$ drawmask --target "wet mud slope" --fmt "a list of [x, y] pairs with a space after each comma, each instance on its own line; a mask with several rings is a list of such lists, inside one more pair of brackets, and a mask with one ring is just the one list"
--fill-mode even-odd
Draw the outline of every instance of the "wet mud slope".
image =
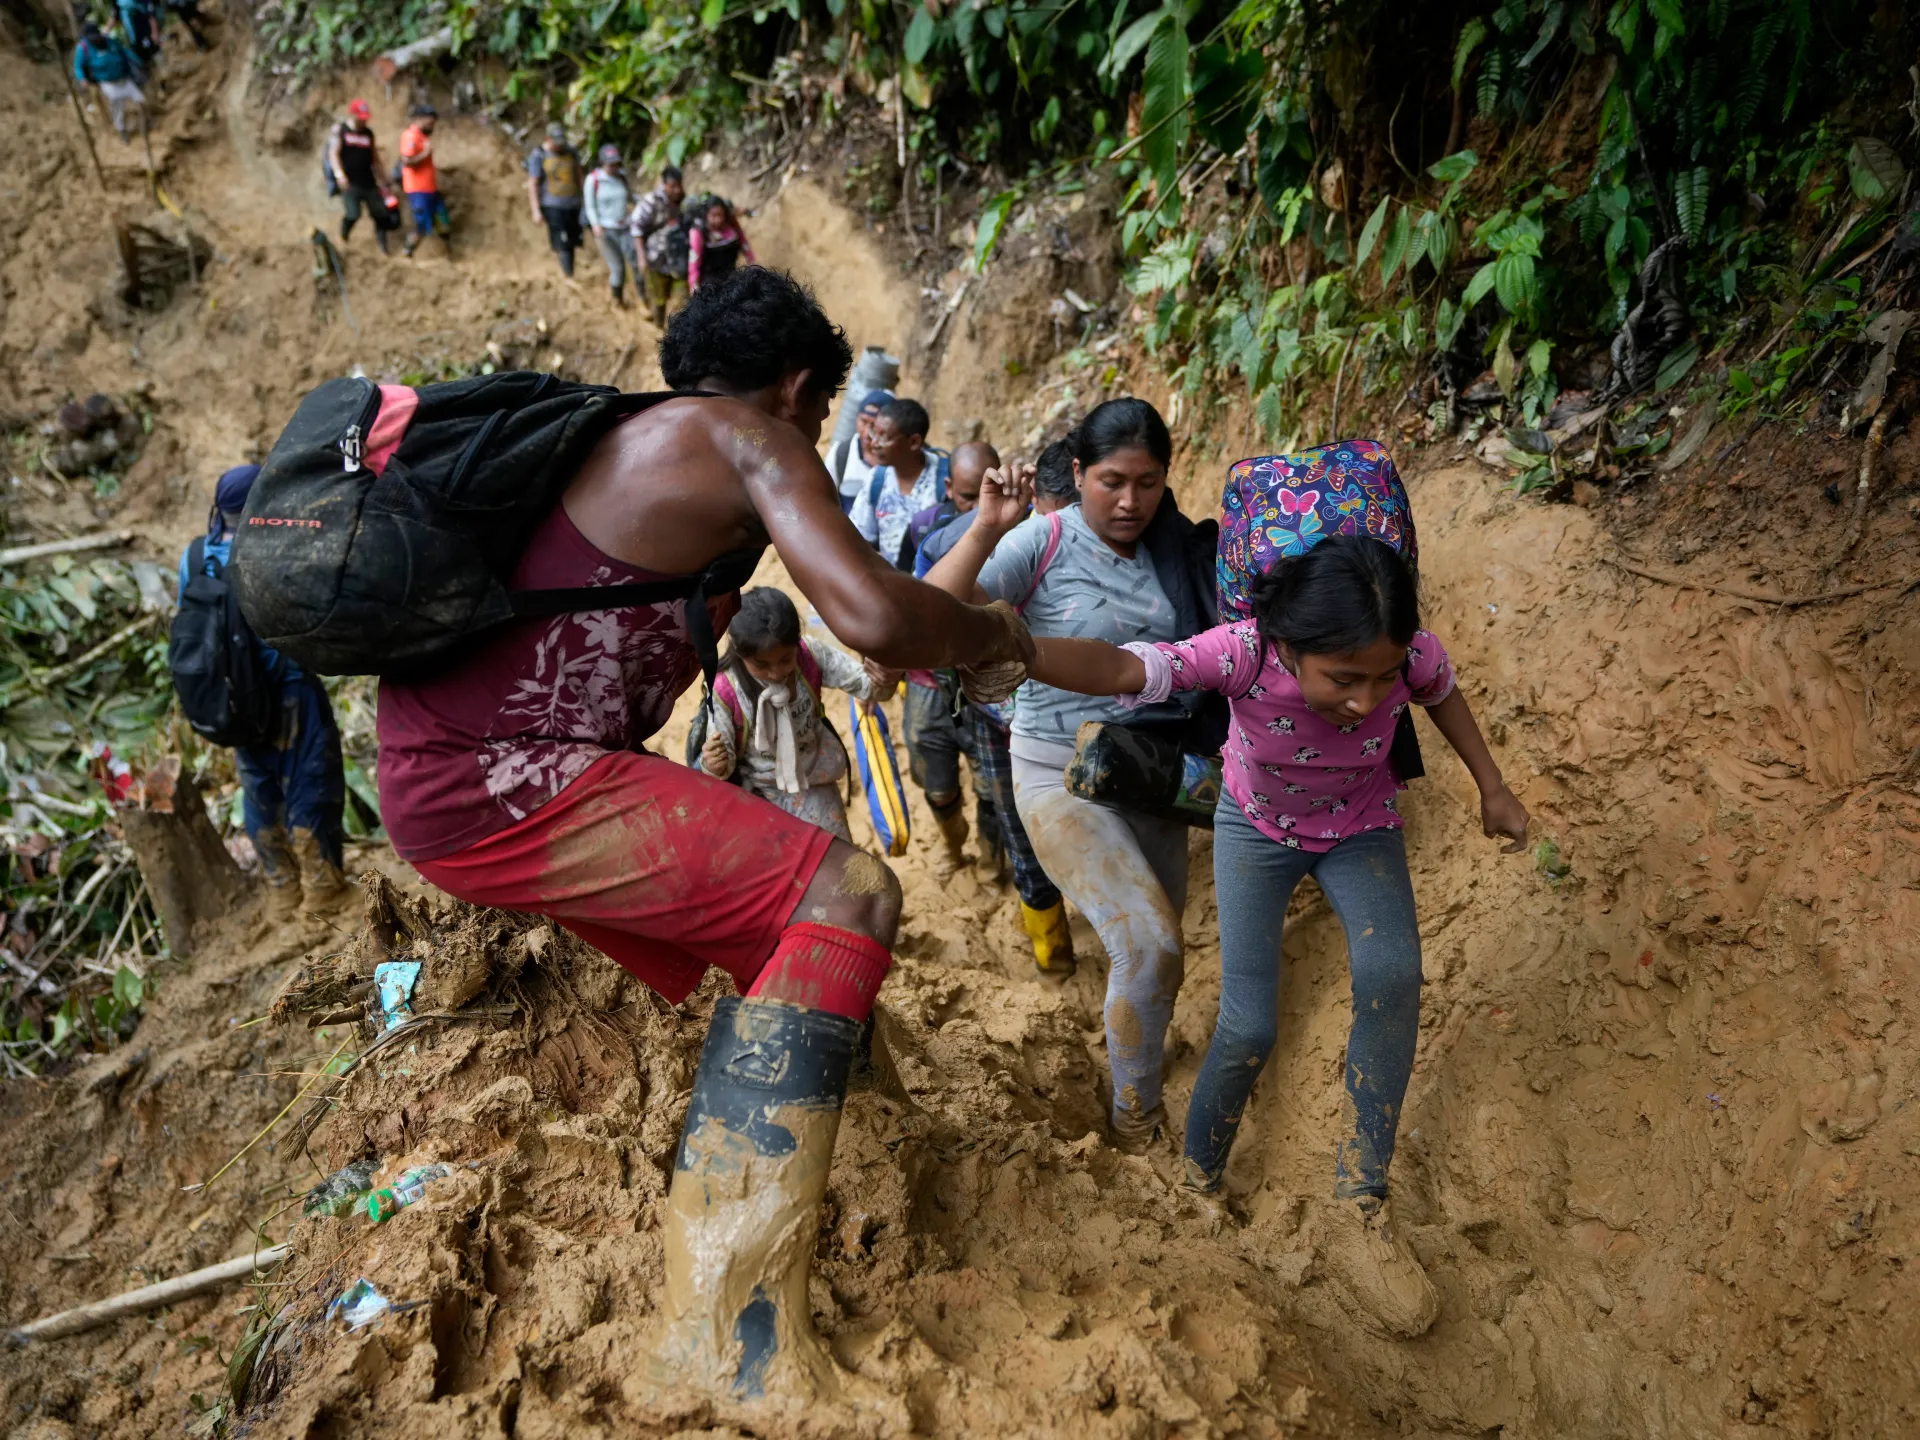
[[[1755, 440], [1744, 487], [1682, 474], [1595, 511], [1510, 498], [1496, 475], [1452, 451], [1401, 454], [1420, 521], [1428, 613], [1552, 857], [1503, 857], [1479, 833], [1468, 779], [1426, 729], [1429, 776], [1404, 799], [1426, 950], [1421, 1042], [1394, 1172], [1397, 1203], [1443, 1300], [1440, 1321], [1415, 1343], [1372, 1334], [1332, 1277], [1323, 1246], [1348, 1012], [1344, 943], [1324, 900], [1304, 886], [1288, 931], [1281, 1045], [1254, 1095], [1219, 1206], [1182, 1193], [1172, 1143], [1134, 1159], [1104, 1144], [1103, 957], [1077, 918], [1081, 972], [1063, 986], [1033, 980], [1010, 892], [976, 873], [936, 882], [922, 838], [899, 865], [908, 896], [900, 963], [882, 994], [879, 1077], [848, 1104], [817, 1244], [813, 1312], [842, 1364], [884, 1399], [855, 1418], [829, 1411], [756, 1422], [652, 1394], [640, 1380], [662, 1264], [658, 1228], [672, 1152], [714, 989], [673, 1010], [562, 931], [438, 899], [381, 847], [361, 848], [362, 902], [331, 925], [273, 929], [248, 911], [204, 934], [193, 964], [168, 970], [133, 1042], [57, 1080], [0, 1086], [0, 1312], [10, 1323], [288, 1239], [295, 1257], [260, 1284], [0, 1359], [0, 1432], [21, 1436], [449, 1436], [881, 1433], [1103, 1436], [1881, 1436], [1920, 1432], [1920, 1326], [1912, 1301], [1920, 1147], [1913, 1032], [1920, 925], [1920, 620], [1911, 590], [1920, 453], [1908, 434], [1891, 441], [1865, 537], [1838, 574], [1822, 578], [1841, 527], [1820, 497], [1822, 444]], [[3, 184], [47, 195], [0, 232], [0, 409], [30, 417], [70, 392], [146, 390], [154, 432], [117, 498], [22, 487], [8, 525], [30, 539], [120, 522], [162, 559], [200, 526], [212, 475], [269, 439], [303, 387], [356, 365], [395, 378], [489, 352], [591, 378], [651, 384], [650, 328], [606, 306], [590, 259], [569, 289], [526, 221], [509, 141], [469, 116], [443, 124], [443, 163], [463, 230], [459, 259], [378, 260], [364, 232], [347, 248], [353, 325], [313, 275], [312, 226], [333, 224], [310, 173], [331, 92], [263, 107], [244, 85], [241, 35], [179, 62], [155, 145], [167, 194], [217, 253], [199, 291], [136, 314], [114, 299], [113, 212], [178, 225], [109, 136], [110, 202], [100, 201], [53, 70], [0, 46], [0, 105], [19, 136]], [[769, 177], [752, 233], [763, 256], [814, 282], [856, 340], [911, 346], [917, 287], [809, 175]], [[1009, 385], [1001, 356], [1042, 276], [1013, 263], [914, 382], [1011, 449], [1057, 420], [1058, 384]], [[1179, 1121], [1205, 1050], [1220, 981], [1207, 836], [1194, 834], [1187, 978], [1174, 1019], [1167, 1104]], [[358, 1161], [335, 1198], [444, 1165], [392, 1219], [309, 1204], [310, 1189]], [[374, 965], [399, 957], [423, 966], [410, 1026], [362, 1024]], [[1222, 465], [1254, 442], [1185, 442], [1175, 478], [1189, 514], [1211, 509]], [[1110, 384], [1166, 401], [1166, 384], [1122, 345]], [[1783, 606], [1730, 595], [1860, 588], [1829, 603]], [[398, 103], [374, 97], [382, 135], [397, 135]]]

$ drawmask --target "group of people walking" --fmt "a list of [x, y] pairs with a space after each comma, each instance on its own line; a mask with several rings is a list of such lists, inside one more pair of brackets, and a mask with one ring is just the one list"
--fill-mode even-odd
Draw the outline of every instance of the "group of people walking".
[[[530, 218], [544, 229], [564, 277], [574, 277], [577, 254], [589, 234], [606, 269], [610, 298], [624, 309], [630, 285], [660, 327], [690, 293], [754, 262], [754, 254], [731, 203], [717, 194], [688, 198], [680, 169], [665, 165], [654, 188], [638, 194], [630, 182], [619, 145], [600, 145], [593, 168], [586, 169], [564, 123], [555, 121], [524, 160], [524, 176]], [[325, 168], [330, 190], [342, 199], [341, 239], [348, 240], [363, 211], [371, 215], [378, 247], [386, 253], [389, 234], [403, 225], [400, 196], [404, 195], [413, 227], [403, 246], [409, 257], [429, 234], [438, 235], [452, 255], [450, 218], [434, 159], [432, 139], [438, 114], [430, 104], [415, 104], [392, 171], [382, 167], [367, 101], [357, 98], [349, 103], [347, 117], [330, 130]]]
[[[675, 1003], [718, 965], [739, 991], [719, 1002], [694, 1084], [661, 1225], [666, 1271], [635, 1393], [750, 1407], [767, 1395], [814, 1395], [833, 1367], [808, 1318], [806, 1278], [848, 1078], [873, 1042], [872, 1005], [891, 965], [903, 894], [887, 865], [850, 843], [818, 696], [831, 687], [873, 704], [904, 674], [919, 781], [938, 814], [958, 806], [959, 782], [941, 747], [972, 755], [1028, 912], [1053, 913], [1061, 936], [1034, 945], [1041, 975], [1069, 973], [1063, 896], [1093, 924], [1109, 960], [1104, 1011], [1114, 1145], [1142, 1152], [1171, 1124], [1163, 1096], [1166, 1034], [1186, 969], [1187, 821], [1078, 794], [1063, 775], [1089, 725], [1189, 736], [1210, 733], [1224, 776], [1213, 821], [1222, 994], [1211, 1044], [1185, 1115], [1184, 1182], [1197, 1193], [1218, 1191], [1248, 1098], [1275, 1044], [1284, 914], [1300, 879], [1314, 877], [1346, 929], [1354, 996], [1344, 1078], [1348, 1106], [1322, 1226], [1328, 1266], [1378, 1328], [1413, 1337], [1433, 1323], [1438, 1299], [1389, 1207], [1391, 1165], [1418, 1034], [1421, 946], [1396, 796], [1419, 766], [1402, 755], [1409, 707], [1424, 708], [1478, 783], [1483, 831], [1523, 844], [1529, 819], [1487, 750], [1440, 640], [1423, 628], [1414, 560], [1312, 490], [1293, 494], [1286, 515], [1311, 514], [1250, 586], [1250, 618], [1223, 622], [1211, 530], [1182, 516], [1168, 488], [1173, 441], [1155, 408], [1133, 396], [1103, 402], [1031, 463], [974, 443], [945, 456], [928, 448], [925, 407], [885, 392], [862, 396], [856, 438], [823, 463], [818, 437], [852, 350], [806, 289], [779, 272], [748, 265], [695, 286], [661, 341], [661, 372], [678, 396], [643, 408], [601, 438], [520, 543], [510, 585], [546, 591], [613, 585], [674, 589], [682, 600], [517, 618], [488, 631], [430, 673], [384, 677], [378, 702], [381, 814], [394, 847], [430, 883], [468, 902], [549, 915]], [[689, 768], [647, 751], [678, 696], [719, 659], [706, 739]], [[809, 638], [784, 594], [739, 588], [768, 544], [842, 649]], [[224, 492], [213, 523], [232, 526]]]
[[[1004, 603], [1020, 613], [1038, 648], [1028, 679], [1010, 703], [968, 699], [951, 669], [909, 669], [903, 710], [910, 769], [940, 829], [939, 876], [958, 870], [967, 836], [959, 758], [972, 766], [981, 849], [1010, 861], [1039, 975], [1059, 979], [1076, 969], [1064, 897], [1098, 932], [1109, 961], [1105, 1015], [1115, 1144], [1144, 1151], [1168, 1122], [1162, 1087], [1166, 1036], [1186, 968], [1181, 922], [1188, 890], [1188, 819], [1103, 804], [1070, 790], [1066, 776], [1088, 723], [1194, 736], [1218, 710], [1223, 783], [1213, 822], [1223, 992], [1213, 1040], [1187, 1112], [1183, 1150], [1187, 1184], [1205, 1193], [1219, 1189], [1243, 1109], [1276, 1041], [1282, 924], [1293, 889], [1311, 875], [1329, 898], [1348, 936], [1355, 1006], [1346, 1067], [1351, 1124], [1335, 1158], [1336, 1187], [1366, 1302], [1390, 1329], [1419, 1334], [1433, 1318], [1434, 1293], [1387, 1210], [1388, 1173], [1418, 1032], [1420, 941], [1397, 804], [1400, 725], [1410, 706], [1425, 708], [1481, 786], [1486, 833], [1522, 840], [1527, 814], [1499, 776], [1437, 638], [1422, 628], [1415, 570], [1391, 545], [1370, 536], [1330, 535], [1256, 579], [1252, 619], [1221, 624], [1213, 531], [1183, 516], [1167, 486], [1173, 442], [1159, 413], [1137, 397], [1104, 402], [1030, 463], [1006, 464], [992, 446], [975, 441], [947, 454], [928, 445], [928, 412], [917, 402], [879, 389], [860, 397], [855, 433], [826, 460], [854, 529], [886, 564], [973, 604]], [[803, 636], [793, 602], [769, 588], [744, 595], [700, 766], [848, 840], [839, 784], [847, 765], [819, 699], [826, 687], [870, 705], [891, 695], [902, 675]]]

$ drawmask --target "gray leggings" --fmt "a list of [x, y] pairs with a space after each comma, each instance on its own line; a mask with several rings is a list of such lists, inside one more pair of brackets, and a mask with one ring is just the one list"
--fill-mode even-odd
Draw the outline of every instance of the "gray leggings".
[[1284, 918], [1297, 883], [1311, 874], [1338, 916], [1347, 940], [1351, 980], [1351, 1022], [1346, 1054], [1346, 1087], [1352, 1111], [1336, 1157], [1336, 1196], [1386, 1196], [1397, 1128], [1417, 1044], [1422, 975], [1420, 938], [1402, 831], [1385, 829], [1360, 832], [1319, 853], [1283, 846], [1255, 828], [1231, 796], [1223, 793], [1215, 812], [1214, 863], [1221, 943], [1222, 989], [1217, 1023], [1188, 1112], [1185, 1156], [1213, 1184], [1220, 1182], [1244, 1107], [1277, 1039]]
[[1165, 1036], [1184, 975], [1181, 923], [1188, 879], [1188, 837], [1185, 823], [1126, 812], [1078, 798], [1066, 790], [1061, 769], [1016, 757], [1012, 762], [1016, 806], [1036, 856], [1050, 878], [1094, 926], [1111, 961], [1105, 1015], [1115, 1121], [1137, 1129], [1160, 1117]]

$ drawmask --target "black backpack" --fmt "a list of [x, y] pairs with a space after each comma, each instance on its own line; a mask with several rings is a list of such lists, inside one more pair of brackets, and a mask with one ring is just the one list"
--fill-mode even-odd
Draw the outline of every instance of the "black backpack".
[[197, 734], [215, 745], [242, 748], [266, 745], [277, 739], [280, 711], [280, 685], [240, 607], [224, 566], [207, 558], [205, 536], [192, 541], [187, 558], [187, 579], [170, 632], [168, 659], [174, 685], [184, 714]]
[[710, 684], [717, 667], [717, 648], [704, 601], [747, 583], [759, 552], [728, 552], [697, 575], [656, 582], [509, 593], [508, 582], [524, 545], [593, 446], [617, 423], [678, 393], [623, 394], [609, 387], [565, 382], [548, 373], [509, 371], [405, 391], [356, 378], [328, 381], [305, 397], [270, 453], [251, 490], [232, 553], [239, 604], [258, 636], [305, 668], [320, 674], [401, 674], [418, 680], [430, 665], [457, 657], [472, 637], [513, 619], [687, 600], [687, 631]]

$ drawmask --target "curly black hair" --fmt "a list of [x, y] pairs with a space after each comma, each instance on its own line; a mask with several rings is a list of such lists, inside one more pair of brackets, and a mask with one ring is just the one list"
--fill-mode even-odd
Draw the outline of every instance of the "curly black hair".
[[747, 266], [718, 281], [701, 286], [669, 324], [660, 346], [661, 368], [667, 384], [676, 390], [692, 390], [711, 377], [738, 391], [760, 390], [796, 370], [811, 371], [811, 388], [830, 397], [841, 389], [852, 364], [852, 351], [844, 331], [830, 321], [810, 291], [786, 273], [761, 266]]

